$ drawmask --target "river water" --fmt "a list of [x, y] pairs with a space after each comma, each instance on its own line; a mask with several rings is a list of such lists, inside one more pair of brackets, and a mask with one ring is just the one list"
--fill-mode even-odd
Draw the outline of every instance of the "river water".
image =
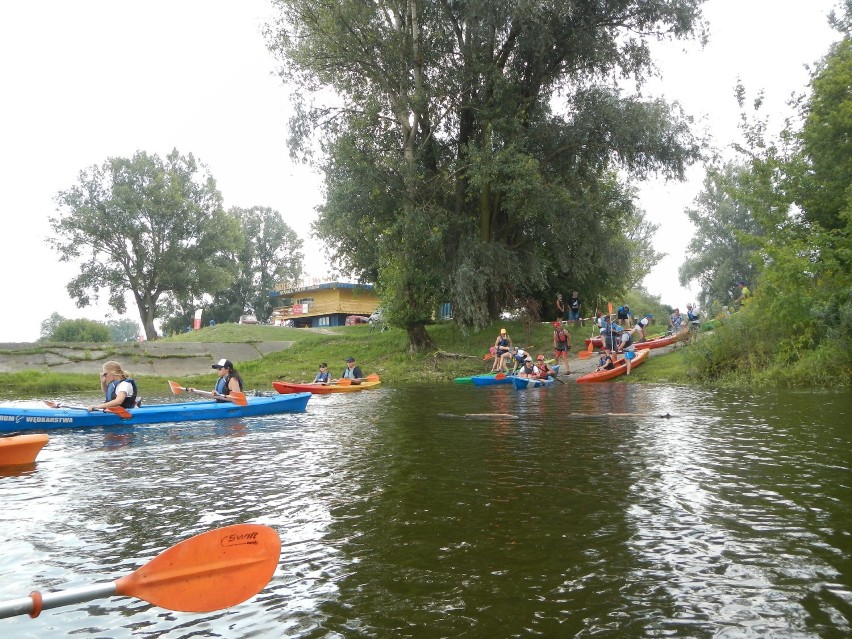
[[283, 543], [280, 564], [267, 588], [246, 603], [212, 614], [169, 612], [136, 599], [116, 597], [44, 611], [40, 617], [0, 620], [0, 637], [267, 637], [332, 638], [355, 637], [603, 637], [852, 637], [852, 397], [844, 392], [740, 392], [625, 384], [569, 384], [519, 392], [510, 387], [434, 386], [391, 388], [312, 398], [305, 414], [223, 421], [53, 432], [35, 467], [0, 475], [0, 600], [112, 580], [129, 573], [177, 541], [225, 524], [260, 523], [275, 527]]

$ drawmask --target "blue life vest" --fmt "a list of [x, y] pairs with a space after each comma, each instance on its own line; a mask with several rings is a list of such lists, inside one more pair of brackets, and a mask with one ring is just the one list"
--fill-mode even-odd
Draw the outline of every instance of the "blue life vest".
[[124, 408], [133, 408], [137, 407], [136, 400], [138, 393], [137, 385], [133, 379], [127, 379], [123, 380], [117, 380], [110, 382], [106, 389], [105, 398], [107, 402], [114, 400], [117, 396], [117, 387], [121, 381], [129, 382], [132, 387], [132, 394], [125, 397], [125, 398], [121, 405]]
[[[230, 394], [229, 382], [233, 378], [237, 379], [240, 390], [242, 391], [243, 387], [242, 379], [237, 375], [228, 374], [218, 380], [214, 391], [220, 395], [226, 396]], [[217, 399], [217, 401], [227, 401], [225, 400]]]

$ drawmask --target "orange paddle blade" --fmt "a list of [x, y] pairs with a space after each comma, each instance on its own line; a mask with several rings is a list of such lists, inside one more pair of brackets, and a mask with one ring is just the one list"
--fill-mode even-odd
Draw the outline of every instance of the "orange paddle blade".
[[484, 361], [485, 360], [490, 360], [494, 358], [494, 354], [493, 353], [489, 353], [483, 356]]
[[102, 410], [106, 411], [104, 412], [109, 412], [115, 414], [124, 419], [129, 419], [132, 417], [131, 413], [122, 407], [110, 407]]
[[611, 315], [613, 314], [613, 304], [608, 302], [608, 314]]
[[115, 581], [117, 594], [136, 597], [157, 606], [182, 612], [210, 612], [238, 604], [257, 594], [270, 580], [278, 564], [280, 553], [280, 538], [271, 527], [253, 524], [242, 524], [215, 529], [183, 541], [170, 548], [131, 574]]
[[346, 386], [350, 385], [352, 384], [352, 380], [347, 378], [342, 378], [332, 383], [337, 385]]
[[186, 389], [175, 382], [171, 381], [168, 381], [172, 393], [175, 394], [179, 394], [186, 390]]
[[371, 374], [366, 377], [361, 379], [365, 381], [380, 381], [380, 378], [378, 374]]
[[587, 359], [591, 357], [594, 353], [594, 352], [590, 350], [585, 350], [587, 351], [580, 351], [578, 354], [579, 359]]
[[236, 404], [242, 406], [246, 406], [248, 402], [246, 396], [243, 392], [237, 391], [231, 391], [228, 396], [234, 399]]

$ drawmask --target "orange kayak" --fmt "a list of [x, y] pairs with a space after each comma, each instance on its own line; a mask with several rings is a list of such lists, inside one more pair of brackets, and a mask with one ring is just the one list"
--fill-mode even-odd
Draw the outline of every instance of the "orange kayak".
[[38, 454], [48, 441], [48, 435], [44, 434], [27, 434], [0, 438], [0, 466], [29, 464], [33, 464]]
[[[575, 380], [579, 383], [594, 382], [600, 382], [615, 378], [626, 373], [626, 362], [623, 357], [616, 360], [614, 368], [609, 370], [595, 371], [586, 374]], [[632, 369], [642, 364], [648, 358], [650, 350], [637, 350], [631, 365]]]
[[298, 383], [294, 383], [275, 381], [271, 383], [273, 387], [278, 393], [310, 392], [314, 394], [326, 394], [359, 391], [377, 387], [381, 384], [380, 380], [363, 381], [359, 384], [350, 384], [346, 385], [340, 384]]

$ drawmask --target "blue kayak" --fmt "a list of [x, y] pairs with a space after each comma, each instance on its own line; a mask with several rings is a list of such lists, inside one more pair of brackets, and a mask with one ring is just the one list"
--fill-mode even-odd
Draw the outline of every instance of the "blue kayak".
[[554, 385], [555, 381], [554, 378], [549, 376], [545, 379], [531, 378], [526, 378], [514, 377], [513, 379], [514, 385], [516, 389], [536, 388]]
[[21, 406], [0, 406], [0, 432], [10, 432], [67, 428], [145, 424], [248, 417], [293, 412], [304, 412], [312, 393], [303, 392], [265, 397], [248, 397], [246, 407], [231, 402], [199, 401], [177, 403], [144, 405], [138, 408], [129, 409], [130, 418], [123, 418], [111, 412], [90, 412], [83, 408], [60, 408]]
[[483, 374], [481, 375], [475, 375], [470, 378], [472, 383], [477, 386], [485, 386], [505, 384], [511, 384], [514, 376], [511, 374], [499, 374], [499, 377], [492, 374]]

